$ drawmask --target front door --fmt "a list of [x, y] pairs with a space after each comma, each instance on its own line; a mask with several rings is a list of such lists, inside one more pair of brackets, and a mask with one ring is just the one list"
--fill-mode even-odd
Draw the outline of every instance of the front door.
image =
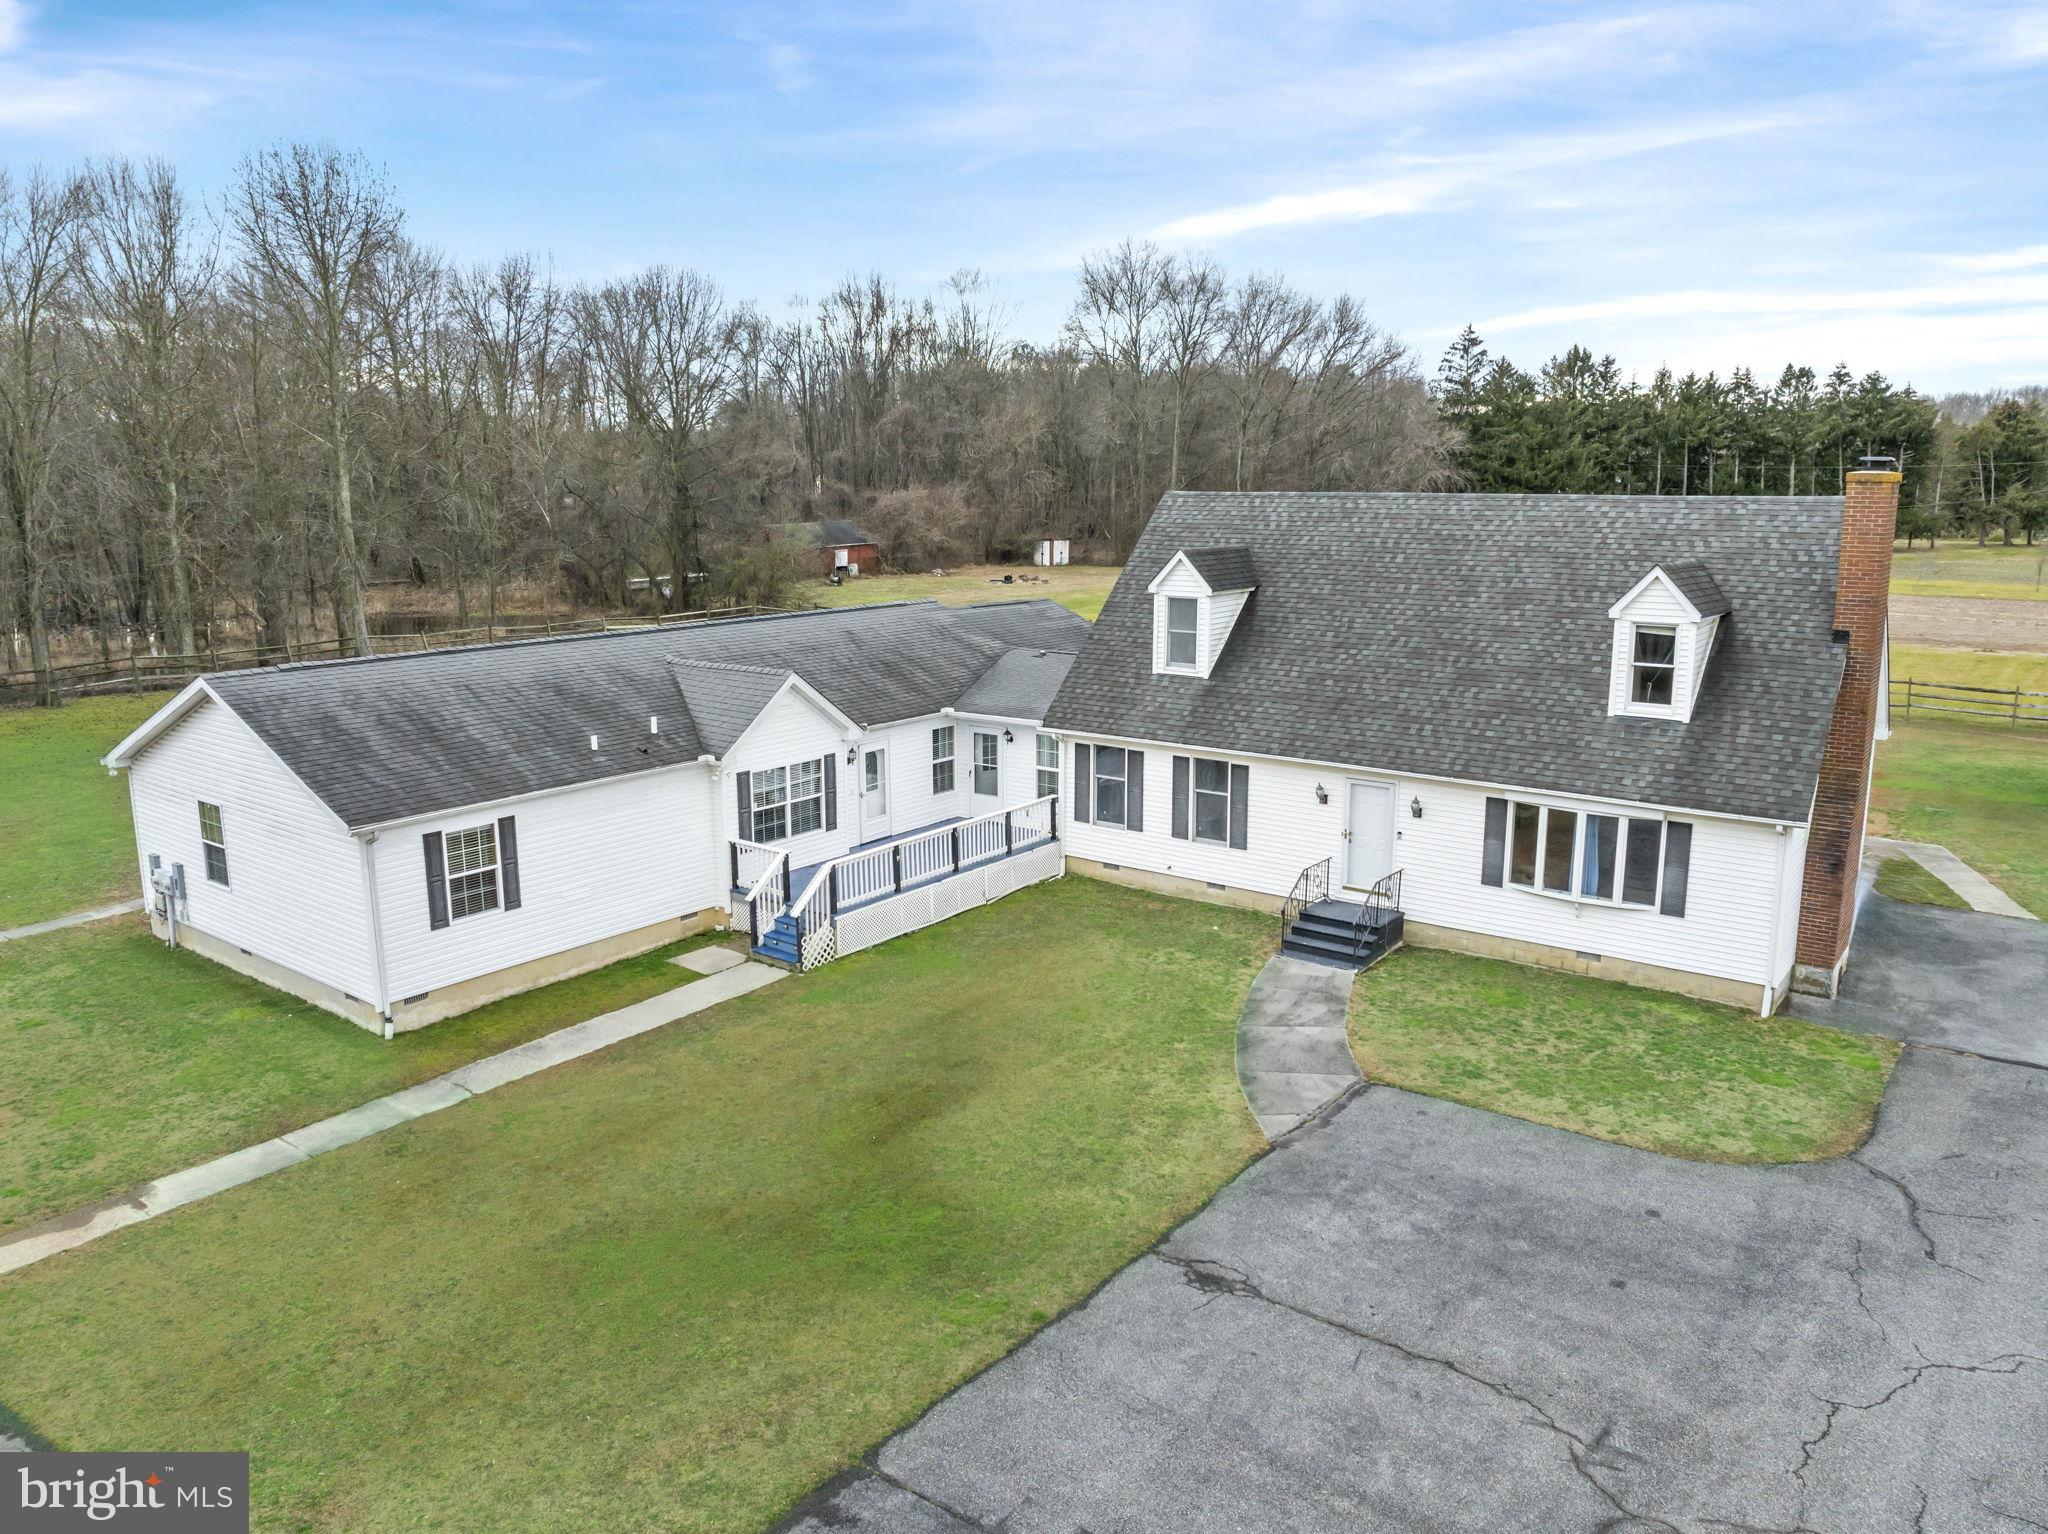
[[974, 731], [973, 736], [972, 787], [974, 795], [993, 799], [999, 795], [1000, 737], [992, 732]]
[[1385, 783], [1351, 781], [1348, 790], [1344, 883], [1350, 888], [1367, 889], [1393, 870], [1393, 786]]
[[887, 752], [884, 746], [872, 746], [864, 749], [862, 757], [861, 808], [862, 840], [888, 835], [891, 825], [888, 790]]

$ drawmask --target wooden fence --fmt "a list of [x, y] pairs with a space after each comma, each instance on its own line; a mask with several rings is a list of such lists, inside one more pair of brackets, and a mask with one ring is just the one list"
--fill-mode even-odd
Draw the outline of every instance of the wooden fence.
[[2048, 724], [2048, 693], [2022, 690], [2018, 688], [2000, 689], [1895, 677], [1890, 684], [1890, 707], [1895, 716], [1909, 719], [1918, 714], [1943, 714], [1962, 715], [2013, 724]]
[[[190, 654], [131, 654], [55, 667], [52, 673], [59, 695], [69, 698], [113, 692], [178, 689], [204, 674], [345, 657], [352, 648], [339, 639], [323, 639], [290, 646], [213, 650]], [[747, 605], [639, 617], [621, 616], [564, 619], [514, 625], [486, 625], [436, 631], [372, 636], [375, 654], [386, 655], [561, 635], [617, 631], [722, 618], [751, 617], [807, 608]], [[31, 704], [37, 695], [34, 673], [23, 671], [0, 674], [0, 707]]]

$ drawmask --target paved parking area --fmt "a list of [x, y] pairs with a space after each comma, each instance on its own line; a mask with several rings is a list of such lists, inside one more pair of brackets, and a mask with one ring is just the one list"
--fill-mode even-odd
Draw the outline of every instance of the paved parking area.
[[[1011, 1357], [965, 1386], [794, 1515], [786, 1528], [923, 1534], [1139, 1534], [1143, 1531], [1496, 1531], [1702, 1534], [2048, 1530], [2048, 1070], [1917, 1048], [1902, 1057], [1872, 1140], [1851, 1159], [1800, 1167], [1721, 1167], [1669, 1159], [1386, 1088], [1370, 1087], [1246, 1171], [1202, 1213]], [[1975, 1024], [2012, 1043], [2033, 999], [1996, 988], [1969, 993]], [[1910, 994], [1939, 994], [1948, 981], [1899, 970]], [[1906, 1031], [1936, 1031], [1909, 1001]]]

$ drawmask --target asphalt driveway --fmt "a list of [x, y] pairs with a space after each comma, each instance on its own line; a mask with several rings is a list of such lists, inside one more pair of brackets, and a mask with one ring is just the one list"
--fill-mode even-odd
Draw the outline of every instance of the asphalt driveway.
[[[1369, 1088], [1250, 1168], [1200, 1214], [1078, 1309], [940, 1404], [796, 1514], [787, 1527], [907, 1534], [1260, 1531], [1814, 1531], [1819, 1534], [2048, 1528], [2048, 1070], [1920, 1048], [1902, 1057], [1872, 1140], [1851, 1159], [1797, 1168], [1718, 1168], [1656, 1156], [1389, 1089]], [[1968, 998], [2009, 1043], [2035, 997], [1995, 990]]]

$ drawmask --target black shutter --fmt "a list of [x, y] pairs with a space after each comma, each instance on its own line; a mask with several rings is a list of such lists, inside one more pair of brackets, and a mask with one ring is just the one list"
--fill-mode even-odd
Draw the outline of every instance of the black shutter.
[[751, 772], [741, 771], [736, 775], [737, 793], [737, 805], [736, 836], [743, 840], [752, 840], [751, 798]]
[[1688, 823], [1667, 822], [1663, 881], [1660, 913], [1668, 916], [1681, 917], [1685, 915], [1689, 873], [1689, 854], [1693, 827]]
[[1499, 887], [1504, 886], [1505, 845], [1508, 816], [1508, 800], [1490, 796], [1486, 801], [1482, 879], [1484, 885]]
[[1234, 763], [1230, 768], [1229, 844], [1233, 849], [1244, 850], [1248, 845], [1248, 794], [1249, 766]]
[[1127, 804], [1126, 827], [1131, 832], [1143, 832], [1143, 779], [1144, 753], [1136, 748], [1126, 750], [1127, 776]]
[[835, 830], [837, 825], [837, 797], [836, 754], [827, 754], [822, 760], [824, 809], [824, 826], [826, 830]]
[[1190, 759], [1176, 754], [1172, 759], [1172, 789], [1171, 834], [1174, 839], [1190, 839], [1189, 815], [1190, 781], [1191, 766]]
[[449, 926], [449, 913], [443, 853], [443, 835], [439, 831], [424, 834], [423, 840], [430, 924], [431, 929], [440, 929]]
[[1092, 822], [1091, 790], [1091, 768], [1092, 748], [1086, 744], [1076, 743], [1073, 749], [1073, 802], [1071, 808], [1072, 819], [1081, 823]]
[[501, 908], [505, 910], [517, 909], [522, 905], [515, 819], [510, 815], [497, 820], [497, 839], [500, 868]]

